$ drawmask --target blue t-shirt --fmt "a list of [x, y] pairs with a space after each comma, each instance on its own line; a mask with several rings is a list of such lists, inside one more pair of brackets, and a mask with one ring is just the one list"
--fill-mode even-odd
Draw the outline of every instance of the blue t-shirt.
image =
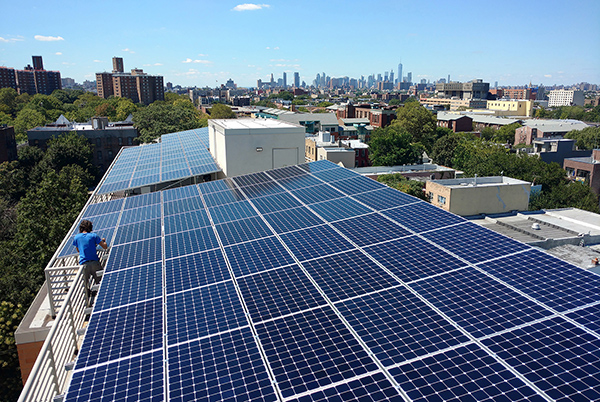
[[89, 261], [98, 261], [99, 259], [96, 250], [96, 246], [103, 240], [95, 233], [80, 233], [75, 236], [73, 242], [73, 246], [77, 247], [79, 251], [79, 264], [83, 264]]

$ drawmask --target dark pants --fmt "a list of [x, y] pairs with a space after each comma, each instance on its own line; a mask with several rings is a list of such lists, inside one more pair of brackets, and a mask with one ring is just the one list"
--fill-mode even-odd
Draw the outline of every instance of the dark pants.
[[100, 284], [100, 278], [97, 274], [97, 272], [103, 269], [99, 261], [88, 261], [83, 264], [83, 276], [85, 289], [88, 296], [90, 295], [90, 279], [93, 279], [94, 283], [92, 284]]

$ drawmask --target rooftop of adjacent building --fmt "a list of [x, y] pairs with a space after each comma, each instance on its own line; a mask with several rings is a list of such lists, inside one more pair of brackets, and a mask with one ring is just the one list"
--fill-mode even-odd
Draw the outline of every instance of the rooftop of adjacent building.
[[488, 176], [486, 177], [467, 177], [452, 179], [431, 180], [431, 182], [450, 188], [481, 187], [516, 185], [532, 184], [528, 182], [504, 176]]
[[215, 119], [209, 120], [209, 125], [216, 125], [228, 130], [256, 130], [277, 128], [282, 129], [296, 128], [301, 126], [285, 121], [273, 119], [262, 119], [259, 118], [255, 119]]
[[557, 119], [550, 119], [546, 120], [538, 119], [531, 119], [529, 120], [525, 120], [523, 124], [528, 127], [540, 129], [543, 129], [543, 131], [562, 131], [581, 130], [589, 126], [589, 125], [585, 123], [578, 120], [564, 119], [565, 120]]

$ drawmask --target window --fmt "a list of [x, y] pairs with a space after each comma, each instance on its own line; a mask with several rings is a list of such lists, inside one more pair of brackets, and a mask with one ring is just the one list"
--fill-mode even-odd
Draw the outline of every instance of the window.
[[109, 160], [113, 158], [113, 154], [112, 150], [108, 150], [107, 153], [108, 154], [108, 158]]
[[133, 143], [133, 139], [132, 137], [128, 137], [127, 140], [128, 145], [132, 145]]
[[118, 145], [121, 146], [123, 145], [123, 139], [122, 137], [118, 137]]
[[97, 151], [97, 157], [100, 162], [102, 159], [102, 151]]
[[97, 138], [96, 139], [96, 146], [99, 147], [101, 146], [101, 138], [99, 137]]
[[438, 195], [438, 204], [441, 205], [445, 205], [446, 203], [446, 197], [444, 197], [440, 195]]

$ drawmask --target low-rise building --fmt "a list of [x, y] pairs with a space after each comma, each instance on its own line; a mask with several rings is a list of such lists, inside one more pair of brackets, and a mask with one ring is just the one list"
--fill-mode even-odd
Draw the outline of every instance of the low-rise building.
[[17, 159], [17, 151], [14, 127], [0, 124], [0, 163], [5, 162], [9, 162]]
[[450, 212], [463, 216], [483, 214], [491, 214], [527, 210], [531, 188], [531, 183], [520, 180], [502, 176], [493, 176], [489, 177], [480, 177], [427, 181], [425, 189], [431, 203]]
[[534, 139], [532, 142], [533, 149], [531, 153], [538, 156], [542, 160], [547, 163], [555, 162], [562, 166], [565, 159], [568, 158], [573, 158], [590, 157], [593, 151], [589, 150], [580, 150], [576, 149], [576, 140], [572, 139], [556, 138], [541, 138], [539, 139]]
[[136, 145], [134, 141], [138, 136], [138, 131], [134, 126], [130, 115], [127, 120], [120, 122], [109, 122], [107, 118], [103, 117], [95, 117], [88, 123], [81, 123], [71, 122], [62, 115], [55, 122], [42, 127], [37, 127], [27, 131], [28, 142], [30, 146], [36, 146], [44, 150], [47, 148], [47, 141], [58, 136], [72, 132], [82, 135], [87, 138], [89, 142], [94, 148], [93, 164], [99, 168], [102, 173], [107, 168], [122, 147]]
[[420, 98], [420, 103], [425, 106], [435, 107], [436, 106], [441, 106], [448, 107], [450, 111], [455, 111], [459, 109], [485, 109], [487, 106], [487, 100], [483, 99], [470, 99], [448, 98]]
[[492, 100], [487, 102], [487, 109], [494, 111], [496, 116], [516, 116], [531, 117], [533, 113], [533, 100]]
[[313, 134], [323, 130], [331, 133], [338, 133], [339, 129], [339, 124], [335, 114], [331, 113], [283, 113], [278, 116], [279, 120], [294, 124], [298, 124], [304, 126], [307, 134]]
[[444, 127], [450, 129], [454, 132], [468, 132], [473, 131], [473, 120], [470, 116], [453, 113], [441, 112], [437, 112], [437, 127]]
[[469, 115], [473, 120], [474, 126], [476, 130], [482, 130], [483, 128], [490, 127], [496, 129], [512, 124], [517, 123], [522, 123], [522, 120], [496, 116], [479, 114], [474, 113]]
[[370, 166], [369, 151], [368, 145], [359, 140], [345, 140], [337, 139], [329, 132], [320, 132], [316, 135], [312, 136], [307, 136], [305, 140], [305, 158], [306, 162], [311, 162], [321, 160], [327, 160], [337, 164], [342, 164], [345, 168], [363, 167]]
[[562, 89], [558, 90], [553, 90], [549, 92], [548, 97], [548, 107], [573, 106], [583, 106], [585, 101], [584, 95], [583, 91], [579, 90], [567, 90]]
[[582, 182], [588, 184], [596, 194], [600, 194], [600, 149], [594, 149], [591, 156], [587, 157], [568, 158], [564, 159], [563, 167], [567, 172], [568, 178], [574, 181]]
[[562, 138], [567, 133], [573, 130], [581, 130], [589, 126], [587, 124], [577, 120], [526, 120], [523, 126], [515, 130], [515, 144], [524, 144], [528, 145], [532, 143], [533, 139], [540, 138]]

